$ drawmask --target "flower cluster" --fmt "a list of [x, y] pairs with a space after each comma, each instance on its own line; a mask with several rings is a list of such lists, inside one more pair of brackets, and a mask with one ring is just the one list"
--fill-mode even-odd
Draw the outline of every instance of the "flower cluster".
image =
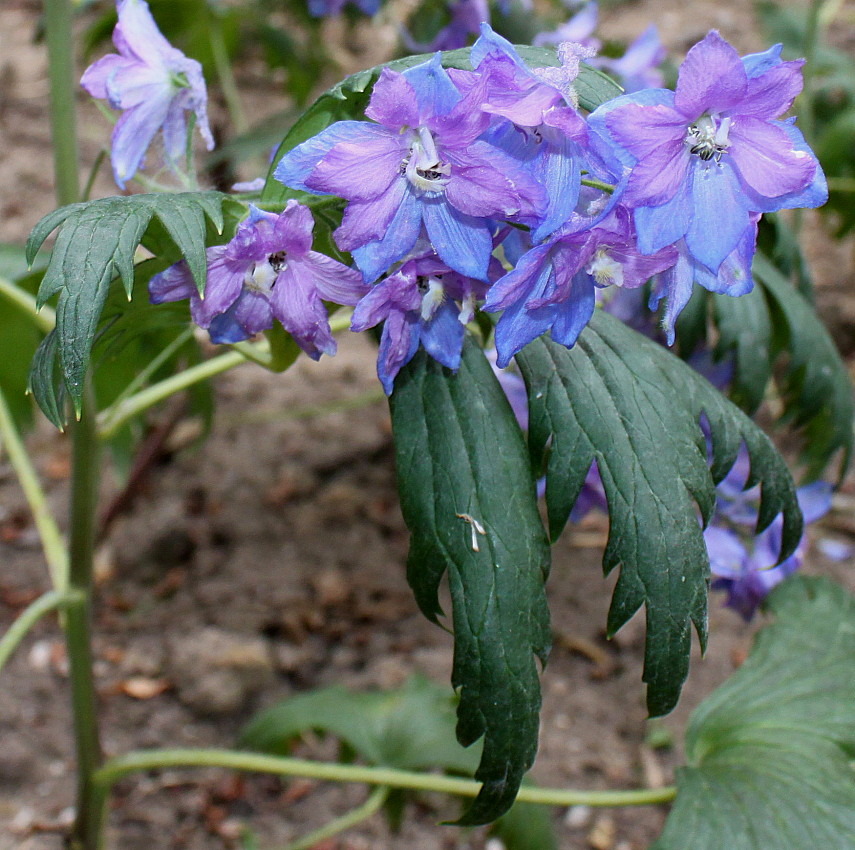
[[[779, 47], [742, 58], [714, 31], [691, 49], [680, 69], [675, 91], [649, 88], [617, 97], [583, 118], [573, 86], [583, 60], [594, 60], [592, 43], [561, 43], [556, 67], [529, 68], [511, 44], [484, 25], [470, 55], [472, 70], [444, 69], [440, 56], [400, 72], [385, 67], [373, 87], [364, 120], [337, 121], [284, 155], [273, 175], [291, 190], [344, 200], [343, 216], [333, 235], [337, 248], [352, 255], [354, 270], [310, 252], [311, 215], [306, 208], [291, 203], [275, 225], [270, 215], [254, 212], [230, 245], [208, 250], [212, 273], [204, 301], [192, 293], [187, 270], [179, 266], [154, 279], [153, 298], [191, 297], [194, 317], [217, 341], [244, 338], [278, 319], [312, 357], [332, 350], [322, 301], [354, 306], [353, 331], [384, 323], [377, 371], [388, 394], [398, 372], [421, 345], [445, 367], [457, 369], [466, 324], [478, 309], [497, 314], [494, 339], [501, 368], [530, 341], [546, 332], [570, 348], [590, 318], [602, 290], [637, 291], [651, 280], [651, 308], [664, 299], [663, 323], [671, 341], [675, 321], [697, 283], [711, 291], [736, 296], [749, 292], [757, 223], [763, 212], [823, 203], [827, 192], [822, 170], [791, 119], [781, 119], [801, 87], [801, 62], [781, 61]], [[637, 49], [649, 71], [658, 53], [654, 36], [647, 34]], [[283, 252], [290, 258], [284, 266], [272, 260]], [[588, 24], [596, 8], [586, 7]]]

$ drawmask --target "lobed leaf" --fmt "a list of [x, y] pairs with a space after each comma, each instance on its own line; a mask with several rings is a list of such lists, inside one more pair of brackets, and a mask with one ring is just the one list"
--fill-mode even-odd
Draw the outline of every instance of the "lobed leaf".
[[683, 850], [690, 835], [692, 850], [769, 850], [773, 848], [808, 850], [851, 847], [855, 830], [855, 775], [851, 761], [855, 750], [855, 598], [828, 580], [795, 576], [773, 589], [766, 606], [776, 621], [759, 632], [748, 659], [731, 678], [709, 696], [693, 713], [686, 735], [687, 766], [677, 772], [678, 795], [661, 837], [650, 850]]
[[838, 475], [841, 480], [848, 467], [852, 453], [855, 404], [848, 372], [828, 332], [811, 306], [765, 257], [758, 253], [754, 260], [753, 275], [762, 285], [769, 307], [772, 325], [782, 334], [775, 352], [786, 352], [787, 358], [779, 382], [785, 404], [784, 419], [802, 430], [804, 441], [802, 460], [806, 463], [808, 477], [817, 477], [835, 453], [841, 451]]
[[[752, 461], [748, 486], [763, 484], [757, 531], [764, 528], [783, 510], [784, 524], [781, 560], [791, 553], [801, 537], [802, 522], [789, 472], [766, 435], [744, 414], [719, 394], [708, 382], [670, 352], [599, 310], [571, 351], [544, 337], [534, 341], [516, 356], [528, 389], [530, 449], [537, 469], [546, 457], [546, 498], [551, 536], [556, 538], [564, 526], [592, 462], [596, 462], [606, 493], [610, 518], [609, 536], [603, 562], [606, 573], [621, 565], [608, 617], [608, 633], [613, 634], [644, 605], [646, 609], [647, 635], [643, 680], [648, 684], [647, 703], [652, 715], [667, 713], [675, 705], [688, 670], [692, 623], [704, 647], [706, 641], [709, 564], [698, 515], [708, 522], [715, 500], [715, 484], [725, 476], [744, 442]], [[708, 423], [712, 448], [712, 467], [708, 468], [706, 443], [699, 423], [702, 415]]]
[[523, 776], [533, 762], [537, 746], [540, 694], [535, 655], [545, 664], [551, 640], [544, 586], [551, 554], [536, 505], [535, 486], [522, 436], [503, 392], [480, 348], [470, 339], [466, 339], [459, 371], [455, 376], [421, 350], [399, 374], [390, 400], [402, 512], [412, 535], [407, 576], [422, 612], [433, 621], [442, 613], [437, 594], [443, 575], [448, 572], [455, 646], [452, 684], [461, 691], [456, 736], [465, 747], [484, 737], [483, 752], [475, 777], [484, 783], [478, 797], [458, 823], [475, 824], [494, 820], [511, 806]]
[[[27, 243], [27, 259], [31, 263], [43, 242], [54, 229], [60, 228], [38, 295], [39, 305], [58, 293], [56, 332], [51, 342], [40, 349], [42, 358], [58, 356], [64, 386], [79, 413], [83, 382], [99, 320], [113, 277], [119, 275], [130, 298], [133, 285], [135, 252], [150, 227], [162, 227], [187, 263], [200, 291], [204, 288], [206, 269], [206, 218], [221, 233], [224, 225], [224, 204], [235, 205], [235, 200], [216, 192], [171, 194], [145, 194], [106, 198], [68, 206], [47, 215], [36, 225]], [[56, 392], [42, 383], [53, 373], [52, 365], [42, 361], [31, 373], [30, 384], [34, 395], [51, 421], [62, 420]]]

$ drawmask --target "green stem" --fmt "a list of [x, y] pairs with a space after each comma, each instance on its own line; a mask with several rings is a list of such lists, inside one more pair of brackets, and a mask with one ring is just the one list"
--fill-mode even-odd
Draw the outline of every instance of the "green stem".
[[72, 446], [72, 467], [70, 504], [69, 585], [75, 596], [67, 605], [65, 611], [65, 629], [77, 759], [77, 812], [71, 835], [71, 849], [76, 850], [99, 850], [102, 821], [99, 812], [93, 812], [93, 775], [103, 761], [97, 719], [97, 703], [92, 668], [91, 631], [92, 579], [96, 527], [95, 518], [97, 503], [100, 465], [98, 461], [99, 452], [94, 415], [95, 407], [91, 387], [86, 386], [80, 419], [70, 423]]
[[51, 590], [40, 596], [20, 613], [0, 640], [0, 671], [23, 638], [39, 619], [47, 613], [63, 606], [72, 598], [73, 594], [62, 593], [55, 590]]
[[218, 356], [192, 367], [152, 385], [119, 403], [110, 406], [99, 414], [98, 432], [101, 439], [108, 439], [123, 425], [132, 418], [169, 397], [200, 382], [211, 378], [246, 362], [245, 356], [235, 350]]
[[[194, 385], [229, 370], [250, 360], [271, 369], [272, 359], [269, 342], [265, 339], [253, 344], [238, 344], [232, 347], [237, 349], [213, 358], [167, 378], [109, 407], [99, 415], [98, 432], [102, 439], [108, 438], [127, 421], [169, 397]], [[349, 327], [350, 311], [343, 311], [329, 318], [331, 331], [336, 333]]]
[[55, 311], [46, 305], [39, 311], [36, 306], [36, 301], [33, 296], [10, 281], [0, 277], [0, 296], [26, 313], [37, 327], [47, 335], [55, 326]]
[[373, 791], [362, 805], [320, 827], [287, 846], [286, 850], [308, 850], [318, 844], [366, 820], [382, 808], [389, 794], [389, 789], [380, 785]]
[[612, 185], [592, 178], [582, 177], [581, 181], [581, 185], [595, 188], [608, 193], [609, 194], [613, 193], [615, 187]]
[[850, 193], [855, 193], [855, 178], [839, 177], [831, 177], [827, 179], [829, 190]]
[[225, 102], [234, 128], [237, 134], [242, 134], [246, 132], [249, 126], [241, 105], [240, 97], [229, 58], [224, 38], [221, 18], [216, 11], [210, 10], [207, 15], [209, 40], [217, 73]]
[[[102, 804], [106, 799], [106, 792], [113, 783], [132, 773], [166, 768], [197, 767], [216, 767], [328, 781], [351, 782], [414, 790], [438, 792], [474, 798], [481, 789], [480, 783], [472, 780], [386, 768], [324, 763], [246, 752], [212, 749], [175, 749], [133, 752], [110, 759], [94, 774], [93, 782], [103, 795]], [[517, 801], [556, 806], [588, 805], [594, 807], [610, 807], [634, 805], [652, 805], [670, 802], [677, 795], [674, 787], [620, 791], [585, 791], [522, 786], [517, 797]]]
[[42, 545], [54, 590], [61, 593], [66, 590], [68, 583], [68, 560], [64, 542], [51, 511], [35, 470], [21, 439], [1, 389], [0, 392], [0, 438], [17, 477], [33, 517]]
[[141, 390], [152, 375], [164, 364], [185, 344], [193, 337], [194, 332], [192, 327], [188, 327], [181, 333], [168, 345], [159, 352], [127, 385], [113, 402], [113, 407], [120, 404], [135, 393]]
[[89, 200], [90, 195], [99, 170], [107, 155], [107, 151], [102, 148], [98, 153], [90, 171], [86, 182], [84, 188], [81, 200], [85, 201]]
[[75, 118], [75, 99], [77, 91], [77, 78], [74, 68], [72, 26], [72, 12], [70, 0], [44, 0], [44, 10], [50, 92], [50, 114], [55, 173], [55, 192], [58, 205], [61, 206], [79, 201], [78, 158]]

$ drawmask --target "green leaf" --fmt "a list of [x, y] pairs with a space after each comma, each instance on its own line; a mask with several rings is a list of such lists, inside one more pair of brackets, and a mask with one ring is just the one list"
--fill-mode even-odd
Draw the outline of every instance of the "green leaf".
[[[272, 177], [275, 167], [284, 154], [337, 121], [362, 119], [370, 96], [370, 89], [385, 67], [400, 72], [430, 60], [434, 54], [419, 54], [388, 62], [350, 75], [323, 94], [304, 112], [285, 137], [274, 156], [261, 197], [264, 203], [283, 203], [291, 197], [306, 202], [311, 196], [304, 192], [290, 190]], [[589, 111], [622, 93], [622, 89], [609, 76], [583, 63], [574, 84], [578, 95], [580, 106]], [[559, 64], [554, 48], [517, 45], [516, 50], [529, 67], [553, 67]], [[447, 68], [472, 69], [469, 61], [470, 47], [442, 52], [442, 65]]]
[[552, 824], [550, 808], [537, 804], [517, 802], [511, 809], [490, 827], [489, 834], [500, 839], [506, 850], [559, 850]]
[[852, 847], [855, 825], [855, 598], [826, 579], [793, 577], [774, 589], [766, 604], [776, 621], [760, 631], [746, 663], [694, 711], [685, 737], [688, 766], [677, 772], [678, 794], [663, 833], [651, 850], [684, 850], [689, 836], [692, 850], [810, 850]]
[[[758, 530], [765, 528], [781, 510], [785, 513], [781, 559], [793, 551], [801, 536], [802, 524], [792, 481], [782, 459], [760, 429], [698, 374], [669, 351], [598, 310], [571, 351], [545, 338], [536, 339], [516, 356], [529, 394], [529, 438], [536, 469], [548, 455], [546, 497], [551, 536], [559, 536], [591, 465], [595, 460], [607, 495], [610, 518], [609, 538], [603, 561], [606, 573], [621, 565], [608, 617], [608, 633], [613, 634], [645, 604], [647, 633], [643, 680], [648, 684], [647, 703], [651, 714], [664, 714], [674, 707], [688, 671], [691, 623], [705, 646], [709, 564], [697, 511], [707, 521], [714, 506], [715, 485], [729, 470], [743, 441], [751, 458], [750, 486], [763, 483]], [[698, 418], [705, 415], [712, 437], [712, 469], [707, 468], [707, 451]]]
[[484, 737], [483, 755], [475, 777], [484, 783], [477, 799], [458, 823], [470, 825], [494, 820], [511, 806], [525, 771], [532, 765], [536, 751], [540, 694], [535, 654], [545, 663], [550, 643], [549, 621], [544, 588], [551, 554], [536, 506], [535, 487], [522, 436], [501, 388], [479, 347], [467, 337], [459, 371], [455, 376], [421, 350], [399, 374], [390, 400], [402, 513], [412, 535], [407, 576], [421, 610], [433, 622], [442, 613], [437, 594], [443, 575], [448, 572], [455, 646], [452, 683], [460, 692], [457, 738], [465, 747]]
[[405, 770], [424, 770], [435, 767], [471, 775], [478, 763], [478, 753], [461, 747], [453, 738], [456, 699], [453, 694], [420, 676], [412, 676], [398, 691], [352, 692], [337, 685], [286, 699], [257, 714], [241, 732], [238, 745], [257, 751], [277, 755], [287, 755], [294, 739], [311, 730], [335, 736], [371, 764]]
[[757, 254], [754, 261], [753, 276], [762, 284], [769, 306], [772, 325], [781, 336], [775, 352], [786, 351], [787, 357], [779, 382], [785, 405], [784, 420], [801, 429], [804, 440], [802, 459], [806, 465], [808, 477], [817, 477], [833, 455], [840, 450], [839, 478], [843, 478], [851, 458], [855, 410], [851, 385], [847, 370], [830, 336], [812, 307], [764, 256]]
[[733, 359], [733, 373], [730, 396], [733, 401], [749, 414], [754, 413], [763, 400], [766, 387], [772, 375], [773, 354], [772, 349], [772, 325], [767, 304], [762, 287], [754, 287], [751, 292], [737, 298], [725, 295], [711, 296], [713, 313], [719, 336], [716, 347], [716, 353], [719, 358], [729, 353]]
[[[206, 217], [219, 232], [224, 225], [224, 206], [236, 204], [232, 198], [216, 192], [173, 194], [147, 194], [106, 198], [64, 207], [46, 216], [36, 225], [27, 243], [27, 260], [32, 262], [40, 246], [54, 229], [60, 228], [38, 295], [39, 305], [58, 293], [56, 339], [43, 353], [56, 350], [61, 365], [62, 379], [78, 413], [82, 394], [83, 380], [89, 362], [92, 343], [112, 278], [118, 273], [130, 297], [133, 285], [135, 252], [150, 226], [161, 226], [179, 253], [186, 258], [200, 292], [204, 286], [206, 270], [205, 250]], [[35, 398], [48, 399], [52, 392], [38, 383], [53, 371], [43, 364], [30, 375]]]

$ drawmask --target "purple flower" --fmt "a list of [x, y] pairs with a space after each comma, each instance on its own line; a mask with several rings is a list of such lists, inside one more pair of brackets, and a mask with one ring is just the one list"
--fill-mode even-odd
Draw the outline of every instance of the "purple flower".
[[[495, 145], [527, 166], [531, 173], [546, 191], [547, 203], [544, 211], [539, 217], [519, 219], [532, 228], [532, 240], [538, 243], [568, 219], [578, 201], [582, 169], [593, 170], [586, 162], [585, 153], [588, 138], [586, 122], [568, 103], [576, 96], [571, 84], [578, 73], [578, 56], [563, 52], [567, 63], [560, 68], [530, 69], [507, 40], [495, 33], [487, 24], [482, 24], [480, 36], [469, 56], [477, 72], [450, 70], [449, 74], [457, 87], [465, 94], [479, 86], [482, 91], [480, 109], [498, 120], [488, 138]], [[559, 78], [543, 79], [553, 71]]]
[[[316, 17], [328, 17], [337, 16], [342, 10], [348, 0], [308, 0], [308, 9], [311, 16]], [[380, 0], [353, 0], [354, 5], [366, 15], [373, 16], [379, 10], [380, 4]]]
[[[711, 587], [727, 591], [726, 604], [749, 620], [768, 591], [801, 566], [807, 546], [807, 537], [803, 536], [794, 553], [776, 567], [780, 550], [783, 521], [779, 515], [760, 535], [753, 536], [752, 531], [757, 519], [760, 488], [743, 489], [749, 474], [749, 459], [744, 447], [731, 470], [717, 488], [716, 514], [704, 534], [714, 580]], [[815, 482], [797, 489], [798, 502], [806, 524], [816, 521], [830, 509], [832, 487], [825, 482]]]
[[[413, 357], [421, 343], [429, 355], [454, 372], [458, 369], [464, 334], [464, 326], [473, 319], [476, 300], [482, 297], [487, 287], [483, 282], [461, 275], [440, 260], [432, 249], [428, 248], [405, 261], [399, 269], [375, 285], [355, 307], [350, 330], [358, 332], [384, 322], [377, 361], [377, 373], [387, 395], [391, 395], [396, 374]], [[493, 260], [491, 272], [494, 277], [502, 271], [497, 260]]]
[[374, 87], [366, 115], [372, 121], [339, 121], [285, 155], [275, 170], [275, 177], [287, 186], [317, 194], [335, 195], [348, 201], [341, 224], [334, 234], [338, 248], [351, 252], [366, 280], [373, 280], [412, 249], [423, 226], [440, 259], [460, 274], [486, 281], [492, 245], [493, 220], [538, 216], [546, 205], [545, 191], [518, 161], [481, 138], [491, 118], [479, 108], [481, 95], [489, 80], [485, 78], [464, 97], [457, 90], [435, 54], [433, 60], [400, 73], [385, 68]]
[[485, 0], [456, 0], [449, 5], [450, 22], [441, 28], [430, 42], [422, 43], [415, 41], [407, 30], [402, 29], [402, 39], [407, 49], [413, 53], [426, 53], [436, 51], [457, 49], [466, 46], [470, 35], [478, 33], [482, 22], [489, 22], [490, 18], [489, 4]]
[[640, 251], [650, 254], [683, 238], [689, 254], [715, 274], [726, 257], [734, 251], [750, 223], [749, 214], [799, 206], [818, 206], [827, 198], [826, 182], [817, 161], [792, 122], [775, 120], [788, 110], [802, 86], [801, 61], [784, 62], [778, 57], [780, 47], [741, 60], [733, 48], [715, 32], [711, 32], [692, 48], [681, 66], [675, 93], [657, 88], [619, 97], [598, 108], [588, 119], [592, 131], [611, 143], [630, 176], [622, 202], [634, 209]]
[[607, 72], [616, 78], [627, 94], [645, 89], [662, 87], [664, 80], [663, 73], [657, 68], [666, 58], [666, 52], [659, 39], [655, 25], [652, 24], [626, 48], [624, 55], [617, 59], [601, 56], [589, 60], [591, 65]]
[[111, 159], [115, 181], [120, 188], [142, 167], [144, 155], [157, 132], [161, 130], [168, 164], [174, 166], [184, 153], [187, 140], [185, 111], [193, 111], [196, 116], [196, 122], [209, 150], [215, 146], [206, 115], [206, 89], [200, 64], [171, 46], [158, 29], [144, 0], [117, 0], [118, 23], [113, 32], [113, 43], [119, 52], [101, 58], [86, 70], [81, 80], [82, 87], [93, 97], [106, 99], [112, 108], [123, 110], [112, 132]]
[[566, 228], [522, 256], [515, 268], [495, 283], [488, 293], [484, 309], [488, 311], [505, 310], [496, 325], [495, 336], [499, 367], [505, 367], [513, 355], [534, 339], [549, 330], [553, 340], [568, 347], [572, 346], [593, 313], [597, 288], [612, 285], [629, 288], [641, 287], [650, 277], [676, 263], [677, 253], [673, 248], [666, 248], [656, 254], [645, 256], [638, 253], [628, 212], [617, 206], [605, 219], [577, 230]]
[[583, 5], [573, 16], [555, 30], [550, 32], [543, 32], [536, 35], [532, 42], [535, 46], [556, 45], [562, 42], [575, 42], [598, 51], [601, 44], [599, 40], [592, 37], [597, 25], [598, 15], [598, 6], [596, 2], [588, 2]]
[[251, 205], [249, 218], [238, 226], [235, 236], [228, 244], [207, 249], [208, 267], [204, 298], [200, 298], [185, 261], [179, 262], [152, 278], [149, 284], [150, 298], [154, 304], [189, 298], [192, 320], [207, 331], [214, 343], [232, 343], [244, 340], [272, 326], [274, 319], [279, 321], [305, 353], [316, 360], [323, 354], [333, 355], [336, 350], [323, 301], [354, 306], [368, 289], [359, 273], [320, 253], [311, 250], [313, 222], [310, 210], [291, 199], [280, 215], [262, 211]]
[[749, 223], [732, 252], [723, 259], [716, 273], [712, 273], [705, 265], [692, 256], [684, 240], [678, 241], [675, 246], [678, 256], [674, 265], [657, 276], [654, 282], [649, 303], [650, 310], [654, 310], [662, 298], [666, 299], [662, 322], [668, 345], [672, 345], [675, 338], [675, 321], [691, 297], [693, 285], [695, 281], [709, 291], [735, 297], [746, 294], [753, 289], [751, 266], [756, 244], [758, 214], [752, 212], [749, 216]]

